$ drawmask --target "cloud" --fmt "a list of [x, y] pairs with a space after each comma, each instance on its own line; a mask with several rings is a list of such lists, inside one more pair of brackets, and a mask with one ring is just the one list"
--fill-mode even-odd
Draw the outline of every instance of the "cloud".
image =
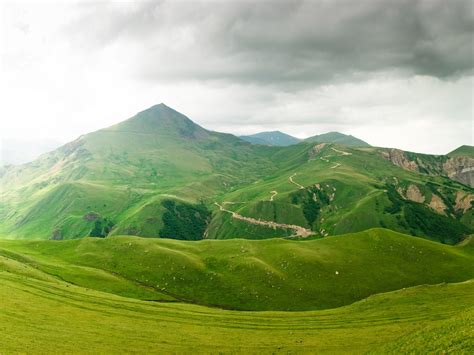
[[0, 27], [0, 95], [5, 98], [0, 108], [0, 137], [35, 139], [52, 138], [67, 142], [82, 134], [114, 124], [156, 103], [164, 102], [207, 128], [239, 134], [278, 129], [302, 137], [334, 130], [356, 135], [372, 144], [398, 147], [421, 152], [444, 153], [462, 144], [473, 144], [473, 9], [471, 0], [366, 0], [260, 1], [195, 1], [115, 2], [94, 1], [37, 5], [19, 2], [0, 4], [3, 22]]
[[339, 1], [322, 1], [228, 2], [216, 1], [194, 2], [167, 1], [125, 4], [110, 4], [86, 5], [83, 15], [66, 29], [72, 34], [79, 33], [78, 40], [93, 46], [105, 47], [121, 41], [132, 44], [122, 56], [140, 56], [140, 65], [135, 68], [136, 74], [148, 80], [174, 81], [200, 80], [248, 83], [263, 85], [288, 85], [292, 88], [336, 81], [352, 81], [377, 72], [397, 72], [401, 75], [425, 75], [446, 79], [473, 72], [473, 6], [471, 0], [457, 0], [450, 2], [442, 0], [385, 0]]

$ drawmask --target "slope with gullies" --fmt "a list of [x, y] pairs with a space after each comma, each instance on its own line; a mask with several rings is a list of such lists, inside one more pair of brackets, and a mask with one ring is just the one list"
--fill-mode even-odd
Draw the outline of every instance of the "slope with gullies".
[[[0, 238], [21, 239], [69, 239], [93, 236], [133, 235], [196, 240], [203, 239], [293, 237], [298, 230], [321, 237], [359, 231], [375, 227], [382, 227], [451, 244], [458, 242], [474, 230], [473, 189], [444, 175], [443, 164], [455, 158], [434, 156], [370, 147], [352, 147], [330, 143], [302, 143], [285, 147], [253, 145], [228, 134], [208, 131], [166, 105], [161, 104], [152, 107], [121, 123], [83, 136], [29, 164], [3, 169], [0, 174]], [[460, 167], [453, 162], [450, 171], [458, 171]]]
[[[226, 205], [226, 209], [243, 216], [281, 223], [296, 225], [312, 230], [314, 235], [321, 237], [365, 230], [369, 228], [381, 227], [450, 244], [458, 243], [474, 229], [473, 209], [474, 189], [445, 177], [404, 169], [385, 158], [385, 150], [377, 148], [355, 148], [330, 144], [313, 145], [300, 145], [275, 153], [272, 160], [287, 162], [277, 173], [244, 187], [222, 195], [218, 202]], [[230, 213], [216, 211], [207, 231], [208, 238], [231, 238], [235, 236], [255, 239], [295, 235], [291, 229], [263, 227], [246, 223], [233, 217]]]

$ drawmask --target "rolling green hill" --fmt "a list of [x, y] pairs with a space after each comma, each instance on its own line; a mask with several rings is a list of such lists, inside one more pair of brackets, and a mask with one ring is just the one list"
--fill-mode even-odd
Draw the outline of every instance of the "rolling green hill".
[[460, 247], [447, 246], [381, 229], [373, 229], [365, 232], [317, 240], [295, 241], [278, 239], [261, 241], [241, 240], [187, 242], [159, 239], [147, 239], [132, 237], [91, 238], [69, 241], [0, 241], [0, 254], [7, 262], [6, 271], [27, 273], [27, 269], [22, 269], [21, 265], [28, 265], [36, 273], [43, 273], [80, 286], [140, 299], [173, 300], [239, 310], [307, 310], [331, 308], [343, 306], [377, 293], [390, 291], [422, 284], [435, 284], [443, 282], [457, 282], [474, 278], [474, 249], [471, 239]]
[[[462, 246], [451, 247], [383, 230], [374, 230], [363, 233], [308, 241], [249, 241], [243, 240], [190, 242], [122, 237], [100, 239], [92, 238], [70, 241], [0, 241], [0, 329], [0, 350], [5, 353], [96, 352], [170, 352], [211, 351], [253, 353], [323, 352], [334, 353], [411, 353], [422, 349], [435, 352], [448, 351], [462, 353], [472, 351], [472, 333], [474, 282], [447, 283], [472, 279], [473, 243], [467, 239]], [[190, 304], [189, 302], [209, 304], [241, 309], [272, 310], [267, 312], [225, 310]], [[302, 310], [332, 307], [351, 303], [340, 308], [301, 312], [275, 312], [276, 309]], [[408, 287], [430, 282], [437, 285]], [[393, 289], [401, 290], [372, 295]]]
[[0, 172], [0, 237], [12, 239], [70, 239], [93, 236], [133, 235], [197, 240], [202, 238], [217, 239], [241, 238], [256, 239], [287, 236], [328, 236], [360, 231], [370, 228], [382, 227], [451, 244], [457, 243], [474, 230], [474, 189], [465, 183], [473, 177], [465, 157], [434, 156], [372, 147], [352, 147], [330, 143], [302, 143], [284, 147], [252, 145], [232, 135], [209, 131], [195, 124], [187, 117], [160, 103], [117, 125], [88, 134], [28, 164], [3, 168]]
[[305, 139], [306, 142], [328, 143], [332, 143], [349, 146], [360, 147], [366, 147], [371, 146], [366, 142], [351, 135], [347, 135], [337, 132], [329, 132], [327, 133], [313, 136]]
[[446, 155], [450, 156], [464, 156], [472, 158], [474, 158], [474, 146], [467, 145], [463, 145], [459, 147]]

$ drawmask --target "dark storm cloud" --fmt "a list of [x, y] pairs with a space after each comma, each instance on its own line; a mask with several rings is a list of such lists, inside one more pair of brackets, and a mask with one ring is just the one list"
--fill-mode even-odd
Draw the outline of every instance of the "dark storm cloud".
[[262, 85], [273, 84], [296, 85], [350, 80], [376, 72], [386, 71], [433, 76], [444, 79], [473, 72], [473, 6], [471, 0], [373, 1], [347, 1], [229, 2], [148, 2], [132, 7], [112, 5], [88, 5], [85, 16], [69, 27], [70, 31], [82, 34], [77, 39], [99, 47], [106, 47], [121, 41], [134, 42], [131, 52], [122, 55], [137, 55], [141, 61], [137, 74], [149, 80], [208, 80]]

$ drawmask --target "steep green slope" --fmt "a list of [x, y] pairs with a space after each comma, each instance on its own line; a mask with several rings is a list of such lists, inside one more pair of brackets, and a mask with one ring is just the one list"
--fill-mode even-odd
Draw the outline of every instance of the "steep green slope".
[[253, 144], [261, 144], [273, 146], [288, 146], [296, 144], [300, 142], [300, 139], [279, 131], [272, 131], [270, 132], [261, 132], [256, 134], [245, 136], [238, 137], [244, 140]]
[[461, 146], [449, 153], [447, 155], [451, 157], [458, 156], [464, 156], [474, 158], [474, 146], [467, 145], [463, 145]]
[[[377, 148], [352, 148], [330, 144], [309, 145], [301, 144], [274, 153], [271, 159], [276, 163], [284, 161], [286, 165], [280, 166], [278, 172], [252, 184], [222, 195], [218, 201], [228, 211], [233, 211], [241, 216], [284, 224], [298, 225], [319, 236], [334, 235], [364, 230], [375, 227], [382, 227], [451, 244], [457, 243], [474, 229], [472, 214], [473, 189], [444, 177], [433, 176], [403, 169], [383, 157], [384, 151]], [[235, 218], [228, 212], [216, 209], [207, 234], [209, 238], [227, 238], [235, 236], [255, 239], [294, 234], [290, 228], [271, 228]]]
[[171, 352], [176, 353], [207, 352], [258, 353], [285, 353], [292, 352], [329, 353], [407, 353], [423, 351], [469, 353], [473, 348], [472, 318], [474, 282], [432, 286], [421, 286], [384, 294], [375, 295], [352, 305], [331, 310], [290, 313], [280, 312], [245, 312], [227, 311], [185, 304], [146, 302], [124, 298], [67, 284], [58, 280], [39, 280], [0, 270], [0, 325], [2, 332], [0, 339], [0, 349], [6, 353], [130, 353], [134, 352], [155, 353]]
[[351, 135], [347, 135], [337, 132], [329, 132], [327, 133], [313, 136], [305, 139], [306, 142], [329, 143], [333, 143], [343, 145], [359, 147], [366, 147], [370, 146], [368, 143], [362, 140]]
[[249, 310], [302, 310], [331, 308], [346, 305], [374, 294], [422, 284], [463, 281], [474, 277], [472, 241], [458, 247], [447, 246], [381, 229], [376, 229], [360, 233], [316, 240], [296, 241], [278, 239], [262, 241], [241, 240], [186, 242], [161, 239], [146, 239], [133, 237], [93, 238], [69, 241], [0, 241], [0, 256], [32, 266], [37, 270], [81, 286], [142, 299], [173, 299], [225, 308]]
[[239, 237], [253, 239], [289, 236], [326, 236], [360, 231], [375, 227], [382, 227], [455, 245], [474, 230], [474, 190], [462, 183], [474, 178], [467, 157], [432, 156], [372, 147], [358, 148], [326, 143], [302, 143], [284, 147], [252, 145], [231, 135], [208, 131], [192, 122], [189, 118], [160, 103], [117, 125], [85, 135], [29, 164], [2, 169], [0, 173], [0, 238], [25, 239], [69, 239], [92, 236], [132, 235], [181, 239], [226, 239]]
[[272, 163], [255, 147], [231, 135], [207, 131], [177, 112], [161, 104], [150, 108], [119, 124], [81, 137], [32, 163], [4, 170], [1, 177], [0, 222], [0, 235], [16, 238], [47, 238], [66, 239], [90, 235], [99, 219], [101, 233], [105, 235], [104, 226], [110, 223], [114, 233], [158, 236], [163, 226], [161, 215], [166, 210], [162, 204], [164, 200], [171, 199], [195, 204], [204, 196], [210, 196], [228, 190], [234, 185], [250, 183], [274, 168]]

